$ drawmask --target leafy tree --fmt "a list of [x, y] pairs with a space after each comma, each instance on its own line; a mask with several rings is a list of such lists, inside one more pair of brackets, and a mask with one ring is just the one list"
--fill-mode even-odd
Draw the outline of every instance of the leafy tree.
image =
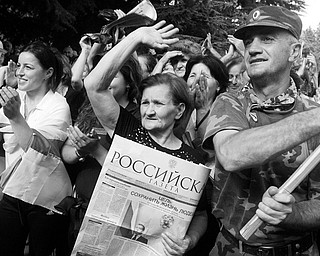
[[0, 33], [14, 44], [27, 44], [30, 40], [41, 39], [52, 42], [54, 44], [61, 47], [69, 43], [77, 46], [80, 38], [83, 33], [90, 32], [99, 32], [101, 27], [105, 23], [102, 19], [98, 18], [98, 11], [102, 9], [120, 9], [127, 11], [136, 5], [138, 1], [130, 1], [130, 5], [124, 0], [70, 0], [2, 0], [0, 3], [0, 25], [1, 23]]
[[[25, 44], [32, 40], [39, 38], [49, 41], [59, 48], [61, 48], [69, 44], [74, 47], [78, 47], [78, 42], [82, 34], [86, 33], [99, 32], [101, 27], [106, 22], [97, 16], [100, 9], [120, 9], [126, 12], [130, 10], [140, 2], [139, 0], [37, 0], [1, 0], [0, 3], [0, 32], [15, 45], [20, 44]], [[159, 19], [164, 19], [174, 24], [180, 29], [180, 33], [190, 37], [197, 41], [203, 40], [209, 31], [212, 35], [212, 44], [220, 51], [227, 49], [228, 45], [226, 38], [228, 34], [232, 34], [238, 26], [243, 23], [246, 15], [249, 11], [258, 5], [281, 5], [294, 10], [301, 10], [304, 6], [304, 0], [194, 0], [151, 0], [157, 10]]]
[[159, 19], [163, 19], [179, 28], [181, 34], [194, 37], [194, 41], [201, 42], [206, 36], [209, 31], [212, 36], [212, 45], [220, 52], [228, 47], [227, 36], [229, 34], [233, 34], [236, 28], [239, 24], [239, 20], [243, 20], [244, 14], [237, 9], [233, 1], [215, 0], [217, 1], [199, 1], [192, 3], [193, 2], [182, 1], [178, 2], [174, 5], [167, 5], [159, 6], [155, 5], [157, 10]]

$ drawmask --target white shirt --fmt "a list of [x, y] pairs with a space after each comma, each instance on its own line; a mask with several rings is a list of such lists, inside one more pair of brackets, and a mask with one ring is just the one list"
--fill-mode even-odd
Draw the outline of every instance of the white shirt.
[[[22, 156], [22, 162], [8, 181], [3, 191], [4, 193], [29, 203], [39, 205], [49, 209], [55, 211], [53, 206], [57, 204], [66, 196], [71, 195], [71, 183], [69, 177], [57, 151], [50, 148], [41, 148], [42, 144], [36, 142], [34, 148], [29, 148], [27, 152], [32, 151], [30, 155], [35, 156], [34, 159], [27, 159], [26, 154], [16, 142], [11, 128], [10, 123], [3, 113], [3, 108], [0, 111], [0, 123], [9, 124], [7, 127], [0, 129], [3, 132], [4, 142], [3, 146], [5, 151], [6, 163], [6, 169], [19, 157]], [[67, 139], [66, 129], [71, 123], [70, 110], [65, 98], [59, 94], [49, 90], [41, 101], [29, 115], [27, 122], [32, 129], [36, 130], [60, 150], [63, 143]], [[23, 115], [25, 108], [25, 93], [18, 90], [21, 100], [20, 112]], [[42, 161], [48, 166], [36, 166], [37, 161]], [[38, 152], [51, 152], [48, 156]]]

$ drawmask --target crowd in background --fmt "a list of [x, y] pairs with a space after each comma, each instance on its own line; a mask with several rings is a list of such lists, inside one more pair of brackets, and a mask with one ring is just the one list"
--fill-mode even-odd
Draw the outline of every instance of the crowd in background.
[[[93, 42], [89, 34], [79, 38], [79, 52], [67, 44], [64, 49], [58, 49], [43, 42], [33, 42], [28, 45], [12, 45], [3, 34], [0, 43], [0, 77], [2, 113], [7, 119], [1, 117], [2, 125], [12, 125], [12, 132], [3, 131], [4, 146], [1, 150], [1, 171], [17, 168], [15, 156], [22, 155], [18, 161], [23, 161], [30, 148], [42, 154], [46, 149], [62, 161], [54, 163], [55, 159], [50, 160], [53, 166], [61, 166], [61, 174], [58, 178], [48, 174], [42, 176], [31, 172], [23, 177], [17, 177], [17, 182], [6, 181], [3, 200], [8, 208], [14, 211], [22, 211], [19, 218], [10, 220], [10, 227], [16, 226], [6, 240], [0, 238], [0, 248], [6, 243], [8, 247], [16, 247], [15, 255], [20, 255], [22, 246], [26, 255], [70, 255], [72, 249], [101, 168], [114, 134], [118, 134], [146, 145], [171, 154], [181, 156], [187, 160], [206, 165], [215, 170], [215, 152], [204, 150], [203, 145], [215, 100], [224, 93], [239, 96], [244, 91], [250, 90], [250, 78], [247, 72], [244, 55], [246, 45], [243, 41], [231, 35], [226, 39], [229, 44], [229, 49], [215, 49], [212, 44], [210, 32], [200, 44], [188, 39], [172, 40], [165, 33], [173, 36], [177, 31], [172, 27], [161, 22], [150, 28], [139, 28], [120, 39], [112, 47]], [[211, 199], [212, 187], [210, 179], [185, 239], [163, 235], [167, 255], [208, 255], [215, 243], [215, 239], [219, 232], [219, 224], [211, 212]], [[301, 48], [298, 56], [292, 66], [290, 73], [299, 95], [320, 104], [319, 72], [317, 60], [306, 42]], [[12, 187], [27, 183], [35, 192], [39, 188], [32, 175], [40, 179], [50, 179], [57, 187], [53, 188], [48, 184], [48, 189], [52, 195], [46, 192], [41, 196], [26, 198]], [[160, 114], [159, 120], [164, 123], [160, 128], [149, 121], [156, 116], [150, 109], [154, 104]], [[9, 218], [5, 211], [0, 209], [0, 218]], [[73, 200], [63, 201], [64, 197], [71, 196], [71, 191], [75, 196]], [[36, 231], [31, 227], [39, 223], [43, 226]], [[165, 114], [158, 105], [169, 106]], [[44, 109], [47, 117], [36, 111]], [[27, 80], [33, 79], [34, 86], [30, 83], [26, 86]], [[64, 213], [53, 219], [57, 211]], [[39, 200], [36, 209], [30, 207]], [[21, 105], [24, 113], [18, 114]], [[44, 236], [49, 229], [52, 235]], [[159, 102], [154, 103], [154, 94]], [[33, 70], [38, 70], [38, 74], [32, 74]], [[40, 215], [45, 208], [45, 216]], [[186, 146], [180, 149], [181, 142]], [[51, 149], [54, 142], [56, 150]], [[15, 134], [15, 141], [10, 137]], [[24, 88], [22, 94], [18, 89]], [[6, 176], [1, 176], [3, 182]]]

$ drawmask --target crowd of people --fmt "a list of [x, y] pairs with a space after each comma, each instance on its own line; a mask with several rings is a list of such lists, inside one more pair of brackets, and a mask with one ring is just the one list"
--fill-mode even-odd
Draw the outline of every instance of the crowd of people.
[[[3, 144], [0, 161], [0, 255], [13, 256], [70, 255], [103, 164], [115, 134], [188, 161], [208, 166], [212, 170], [185, 237], [178, 237], [169, 232], [162, 233], [163, 255], [225, 256], [256, 255], [290, 256], [297, 255], [319, 255], [317, 232], [320, 227], [320, 164], [290, 193], [279, 192], [279, 188], [298, 168], [320, 144], [319, 104], [320, 100], [317, 61], [310, 48], [301, 41], [302, 22], [298, 15], [285, 8], [276, 6], [261, 6], [251, 11], [245, 24], [228, 37], [229, 47], [223, 56], [212, 45], [210, 32], [201, 44], [188, 39], [177, 39], [178, 29], [164, 21], [157, 22], [152, 26], [143, 26], [116, 40], [112, 48], [93, 41], [89, 34], [79, 38], [80, 53], [68, 45], [61, 51], [44, 42], [36, 41], [15, 50], [8, 40], [0, 41], [0, 133]], [[249, 238], [242, 237], [241, 229], [255, 214], [262, 222]], [[138, 228], [140, 240], [148, 244], [148, 239], [144, 238], [145, 227], [142, 222]]]

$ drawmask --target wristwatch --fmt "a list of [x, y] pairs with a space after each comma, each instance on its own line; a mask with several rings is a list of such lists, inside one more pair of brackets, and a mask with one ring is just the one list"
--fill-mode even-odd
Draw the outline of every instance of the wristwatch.
[[78, 148], [73, 148], [75, 149], [75, 153], [78, 159], [78, 161], [83, 162], [85, 159], [87, 155], [81, 155], [77, 149]]

